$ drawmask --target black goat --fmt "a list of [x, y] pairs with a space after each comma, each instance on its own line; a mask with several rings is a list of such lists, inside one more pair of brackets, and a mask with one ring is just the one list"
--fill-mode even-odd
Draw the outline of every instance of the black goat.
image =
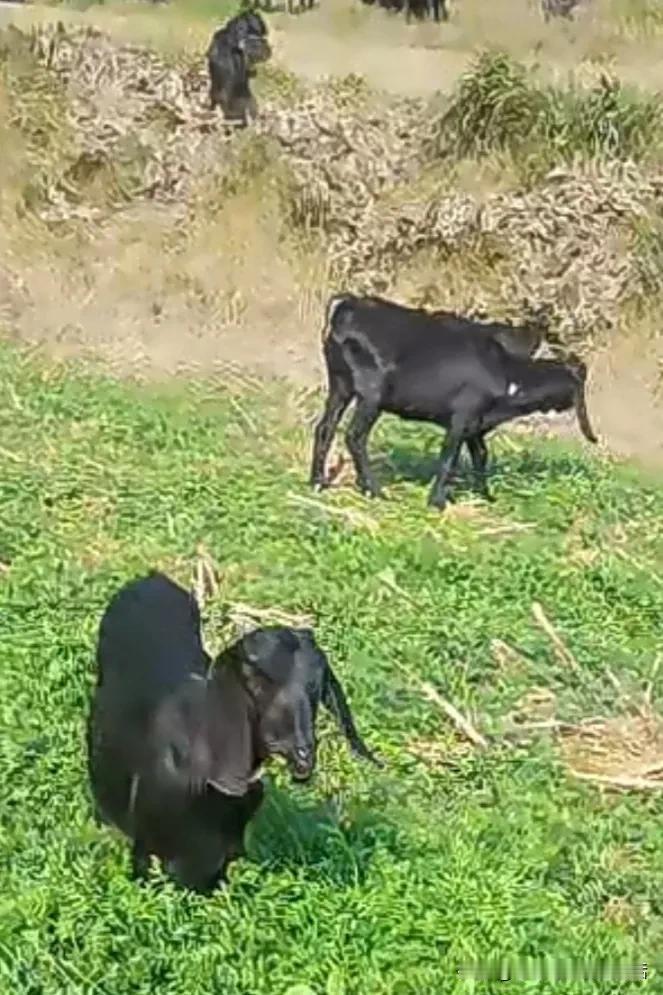
[[555, 18], [571, 20], [576, 9], [580, 4], [582, 0], [541, 0], [541, 9], [543, 18], [546, 23]]
[[[356, 298], [346, 294], [348, 300], [356, 300], [370, 307], [372, 317], [376, 317], [381, 313], [387, 315], [392, 322], [407, 325], [414, 314], [427, 319], [441, 319], [447, 329], [452, 329], [460, 333], [492, 337], [511, 355], [522, 358], [532, 357], [542, 343], [546, 324], [539, 315], [536, 320], [525, 325], [518, 326], [497, 322], [480, 322], [446, 310], [427, 311], [421, 308], [414, 309], [379, 297]], [[322, 440], [322, 450], [315, 448], [320, 457], [317, 462], [314, 456], [314, 473], [313, 486], [325, 487], [324, 467], [331, 440], [347, 403], [329, 428], [331, 435], [328, 441]], [[479, 454], [480, 447], [466, 444], [474, 465], [478, 485], [485, 498], [490, 499], [483, 473], [479, 476], [475, 460]], [[330, 326], [329, 316], [323, 332], [323, 341]], [[333, 301], [342, 298], [333, 298], [327, 310], [329, 315]]]
[[[410, 22], [412, 17], [418, 20], [425, 20], [432, 13], [435, 21], [448, 21], [449, 17], [448, 8], [448, 0], [377, 0], [377, 6], [392, 13], [400, 13], [404, 8], [406, 13], [406, 22]], [[373, 5], [376, 0], [362, 0], [366, 5]]]
[[133, 842], [132, 861], [134, 877], [145, 877], [151, 853], [160, 858], [170, 876], [182, 886], [207, 893], [225, 878], [230, 861], [242, 855], [244, 830], [264, 799], [261, 766], [270, 756], [284, 756], [295, 781], [310, 779], [316, 764], [315, 718], [320, 701], [332, 712], [355, 754], [379, 764], [358, 735], [343, 690], [309, 629], [265, 628], [250, 632], [223, 652], [214, 665], [201, 644], [199, 610], [193, 597], [165, 576], [155, 572], [125, 585], [111, 600], [100, 623], [97, 654], [98, 676], [88, 726], [88, 766], [98, 820], [116, 825]]
[[246, 11], [232, 18], [221, 28], [214, 33], [207, 52], [207, 58], [210, 77], [210, 102], [212, 109], [221, 106], [225, 118], [246, 125], [257, 113], [257, 106], [250, 89], [249, 80], [255, 73], [255, 66], [271, 57], [271, 48], [268, 41], [266, 24], [259, 12]]
[[[545, 325], [540, 318], [524, 325], [515, 326], [507, 323], [478, 321], [444, 310], [437, 310], [429, 312], [419, 309], [420, 313], [444, 321], [445, 325], [461, 333], [490, 336], [496, 341], [512, 356], [522, 358], [531, 358], [543, 342]], [[382, 301], [383, 305], [399, 309], [404, 318], [412, 309]]]
[[429, 503], [443, 509], [449, 496], [449, 482], [456, 466], [461, 446], [465, 443], [471, 456], [477, 489], [490, 500], [486, 479], [487, 450], [484, 436], [500, 424], [536, 411], [565, 410], [575, 406], [582, 432], [592, 443], [597, 441], [589, 423], [584, 394], [587, 367], [580, 361], [535, 360], [530, 357], [540, 342], [540, 333], [532, 329], [519, 341], [518, 330], [505, 325], [476, 323], [444, 312], [431, 313], [399, 306], [375, 297], [357, 297], [350, 294], [332, 297], [328, 305], [323, 344], [328, 377], [328, 395], [324, 411], [316, 426], [311, 472], [311, 485], [326, 486], [325, 462], [341, 417], [353, 398], [357, 404], [345, 439], [356, 470], [358, 487], [373, 496], [379, 496], [379, 487], [368, 462], [367, 438], [382, 411], [407, 419], [435, 423], [448, 429]]
[[426, 19], [432, 12], [433, 18], [436, 22], [444, 21], [448, 21], [449, 17], [447, 7], [447, 0], [405, 0], [406, 18], [408, 24], [412, 16], [418, 20]]
[[306, 9], [311, 10], [314, 5], [314, 0], [287, 0], [286, 5], [287, 12], [294, 15], [295, 11], [301, 13]]

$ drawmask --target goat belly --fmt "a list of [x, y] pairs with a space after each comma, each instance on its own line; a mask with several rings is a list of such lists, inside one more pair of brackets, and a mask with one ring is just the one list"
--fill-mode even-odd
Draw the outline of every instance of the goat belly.
[[434, 380], [427, 382], [425, 376], [415, 380], [411, 377], [395, 378], [386, 391], [381, 405], [381, 409], [404, 419], [436, 423], [447, 427], [453, 410], [456, 392], [442, 392]]
[[383, 410], [388, 413], [396, 415], [404, 420], [438, 424], [443, 427], [447, 427], [449, 422], [449, 413], [446, 411], [440, 412], [439, 405], [435, 408], [431, 405], [430, 407], [426, 407], [420, 404], [414, 405], [402, 405], [391, 403], [383, 405]]

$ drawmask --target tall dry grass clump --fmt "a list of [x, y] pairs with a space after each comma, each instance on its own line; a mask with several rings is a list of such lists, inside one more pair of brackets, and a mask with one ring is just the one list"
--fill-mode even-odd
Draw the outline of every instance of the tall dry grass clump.
[[439, 117], [433, 131], [433, 151], [444, 156], [486, 156], [507, 151], [523, 171], [546, 168], [576, 160], [651, 160], [660, 154], [663, 143], [663, 104], [659, 96], [639, 92], [602, 71], [595, 85], [588, 88], [572, 83], [565, 88], [539, 83], [525, 66], [502, 52], [487, 51], [480, 54], [473, 65], [462, 75], [450, 104]]

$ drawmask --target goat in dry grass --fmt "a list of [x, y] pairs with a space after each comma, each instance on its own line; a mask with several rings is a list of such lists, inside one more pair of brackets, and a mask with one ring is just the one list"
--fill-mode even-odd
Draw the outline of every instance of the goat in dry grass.
[[570, 21], [575, 10], [580, 4], [582, 0], [541, 0], [541, 9], [544, 21], [547, 23], [553, 18], [562, 18]]
[[257, 106], [248, 82], [255, 73], [255, 66], [271, 58], [271, 49], [267, 37], [267, 28], [263, 18], [257, 11], [246, 11], [232, 18], [214, 34], [208, 49], [207, 56], [210, 79], [210, 101], [212, 109], [220, 105], [226, 119], [245, 125], [257, 116]]
[[435, 22], [448, 21], [449, 17], [447, 7], [447, 0], [405, 0], [406, 16], [406, 21], [408, 24], [412, 17], [418, 20], [423, 20], [432, 15]]

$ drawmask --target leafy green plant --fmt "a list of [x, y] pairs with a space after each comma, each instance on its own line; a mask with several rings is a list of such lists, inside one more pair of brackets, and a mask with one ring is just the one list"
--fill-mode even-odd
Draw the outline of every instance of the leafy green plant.
[[480, 54], [472, 67], [462, 76], [447, 108], [433, 123], [429, 154], [460, 157], [508, 152], [514, 159], [535, 157], [549, 164], [581, 158], [641, 159], [655, 154], [663, 139], [663, 107], [660, 97], [640, 92], [603, 73], [595, 86], [588, 89], [575, 86], [563, 87], [537, 83], [524, 66], [502, 52], [487, 51]]
[[[426, 510], [422, 495], [439, 443], [438, 433], [385, 419], [376, 432], [376, 454], [394, 500], [372, 504], [344, 486], [313, 501], [305, 483], [313, 408], [298, 391], [226, 373], [219, 381], [159, 389], [127, 386], [0, 346], [0, 382], [4, 385], [0, 468], [0, 778], [4, 789], [0, 809], [0, 975], [12, 995], [221, 992], [225, 995], [394, 995], [455, 995], [460, 965], [520, 954], [543, 961], [611, 958], [635, 964], [657, 946], [663, 927], [663, 823], [657, 800], [634, 794], [614, 798], [569, 780], [548, 740], [513, 746], [501, 734], [504, 720], [536, 691], [551, 690], [560, 717], [573, 720], [619, 709], [606, 668], [642, 687], [652, 678], [654, 704], [662, 699], [661, 675], [653, 672], [663, 614], [663, 490], [634, 470], [584, 455], [576, 448], [514, 436], [496, 447], [495, 505], [485, 509], [459, 495], [459, 509], [442, 518]], [[109, 596], [128, 578], [156, 565], [188, 586], [200, 541], [220, 569], [221, 590], [206, 606], [206, 632], [217, 646], [230, 637], [229, 617], [248, 608], [310, 618], [345, 686], [361, 732], [388, 764], [381, 773], [355, 762], [323, 717], [318, 775], [310, 786], [297, 790], [272, 766], [265, 807], [250, 832], [248, 857], [235, 864], [228, 889], [207, 900], [179, 892], [157, 875], [143, 889], [129, 881], [127, 847], [114, 832], [94, 825], [86, 780], [84, 736], [98, 623]], [[431, 682], [491, 737], [488, 750], [473, 749], [422, 693], [420, 681]], [[578, 671], [561, 662], [530, 611], [539, 600], [577, 661]], [[519, 980], [525, 995], [586, 995], [588, 982]], [[493, 992], [490, 982], [475, 981], [476, 993]], [[498, 639], [514, 653], [495, 653]]]
[[556, 153], [567, 159], [577, 156], [588, 158], [642, 159], [656, 151], [663, 137], [663, 106], [659, 97], [638, 92], [603, 74], [597, 84], [589, 90], [573, 89], [565, 91], [550, 87], [546, 90], [547, 104], [544, 129], [547, 142]]
[[445, 146], [457, 156], [463, 156], [517, 148], [532, 132], [540, 127], [540, 118], [545, 112], [545, 95], [532, 86], [526, 68], [504, 53], [487, 51], [480, 54], [471, 68], [461, 76], [450, 105], [439, 122]]

